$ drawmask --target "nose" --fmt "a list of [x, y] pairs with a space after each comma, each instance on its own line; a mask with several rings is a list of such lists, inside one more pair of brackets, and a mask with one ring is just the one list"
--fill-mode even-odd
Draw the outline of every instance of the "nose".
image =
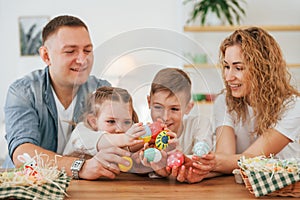
[[82, 64], [86, 63], [87, 59], [87, 55], [83, 52], [79, 52], [77, 56], [76, 61], [77, 63]]
[[226, 70], [225, 71], [225, 79], [226, 81], [230, 81], [234, 80], [235, 76], [235, 74], [231, 68]]
[[164, 122], [166, 122], [169, 118], [169, 113], [167, 109], [166, 108], [163, 112], [161, 117]]
[[127, 129], [126, 125], [121, 124], [117, 124], [115, 131], [115, 133], [119, 133], [117, 134], [121, 133], [125, 133], [125, 132], [128, 128]]

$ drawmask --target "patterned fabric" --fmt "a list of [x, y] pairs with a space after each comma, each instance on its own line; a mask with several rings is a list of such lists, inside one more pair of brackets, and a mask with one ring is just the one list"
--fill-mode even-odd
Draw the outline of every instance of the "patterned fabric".
[[65, 172], [62, 172], [59, 177], [57, 179], [50, 183], [46, 183], [41, 185], [25, 186], [1, 187], [0, 190], [0, 199], [6, 198], [23, 199], [46, 199], [57, 200], [64, 199], [65, 193], [66, 195], [66, 190], [69, 185], [71, 178], [67, 176]]
[[283, 188], [300, 180], [300, 174], [286, 173], [279, 173], [259, 172], [254, 172], [247, 170], [245, 171], [244, 171], [248, 177], [250, 183], [252, 187], [254, 193], [256, 197], [262, 196], [270, 193]]

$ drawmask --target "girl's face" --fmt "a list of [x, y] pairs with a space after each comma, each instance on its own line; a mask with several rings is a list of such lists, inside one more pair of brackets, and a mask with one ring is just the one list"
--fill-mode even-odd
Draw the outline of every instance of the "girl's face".
[[153, 121], [157, 121], [158, 118], [163, 120], [167, 127], [169, 129], [175, 133], [177, 133], [178, 138], [179, 137], [181, 133], [182, 129], [182, 122], [184, 114], [188, 114], [192, 108], [193, 107], [193, 103], [189, 102], [187, 104], [186, 99], [186, 94], [183, 92], [179, 92], [175, 94], [177, 95], [172, 95], [167, 91], [159, 91], [152, 95], [151, 98], [148, 95], [148, 101], [149, 107], [151, 110], [151, 117]]
[[241, 52], [241, 50], [240, 46], [236, 45], [232, 46], [229, 46], [225, 51], [225, 57], [223, 62], [225, 81], [226, 83], [230, 88], [232, 96], [237, 98], [244, 97], [248, 95], [250, 91], [249, 87], [245, 78], [246, 74], [246, 67], [244, 64]]
[[97, 131], [98, 130], [105, 131], [109, 133], [123, 133], [127, 131], [132, 125], [133, 124], [132, 115], [132, 110], [129, 103], [118, 102], [114, 101], [107, 100], [102, 103], [102, 104], [99, 109], [100, 109], [100, 113], [96, 120]]

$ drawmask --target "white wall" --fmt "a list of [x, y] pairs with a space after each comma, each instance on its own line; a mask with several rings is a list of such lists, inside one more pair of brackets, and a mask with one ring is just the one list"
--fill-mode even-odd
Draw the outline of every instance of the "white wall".
[[[54, 0], [50, 1], [34, 0], [0, 0], [0, 24], [1, 28], [0, 35], [0, 58], [2, 66], [0, 76], [1, 81], [0, 90], [0, 121], [3, 121], [3, 108], [6, 92], [9, 84], [14, 80], [35, 69], [45, 67], [39, 57], [20, 57], [19, 50], [18, 17], [23, 16], [48, 16], [51, 18], [60, 14], [72, 14], [80, 17], [88, 24], [96, 50], [98, 46], [103, 47], [103, 44], [111, 39], [130, 31], [141, 28], [149, 27], [153, 27], [171, 30], [181, 33], [197, 40], [207, 51], [213, 63], [217, 60], [218, 46], [221, 41], [227, 33], [183, 33], [183, 26], [188, 14], [188, 5], [183, 5], [181, 0], [94, 0]], [[296, 0], [248, 0], [245, 7], [247, 15], [243, 23], [246, 24], [266, 24], [275, 25], [300, 24], [300, 1]], [[299, 53], [300, 51], [300, 33], [293, 33], [280, 32], [272, 33], [278, 40], [288, 61], [292, 63], [300, 63]], [[143, 51], [143, 55], [139, 57], [139, 52], [129, 56], [133, 56], [136, 62], [139, 66], [150, 65], [182, 65], [182, 59], [176, 60], [175, 56], [171, 56], [163, 53], [155, 54]], [[136, 40], [141, 41], [147, 41], [150, 39], [145, 35], [140, 35], [139, 37], [131, 38], [133, 44]], [[110, 80], [114, 83], [120, 83], [125, 80], [130, 85], [130, 80], [110, 77]], [[152, 69], [148, 67], [144, 76], [134, 76], [135, 84], [138, 79], [144, 79], [147, 74]], [[112, 43], [115, 48], [127, 48], [121, 46], [126, 44], [122, 42], [118, 44]], [[146, 59], [142, 62], [137, 61], [137, 57]], [[164, 36], [161, 40], [165, 41], [169, 36]], [[147, 58], [150, 62], [146, 62]], [[159, 70], [158, 66], [155, 70]]]

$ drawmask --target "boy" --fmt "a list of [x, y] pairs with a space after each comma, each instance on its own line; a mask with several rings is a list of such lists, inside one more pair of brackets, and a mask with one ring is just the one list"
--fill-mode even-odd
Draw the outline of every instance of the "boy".
[[[151, 117], [153, 121], [157, 121], [157, 119], [161, 119], [169, 130], [177, 134], [178, 146], [185, 156], [191, 157], [193, 153], [193, 146], [200, 141], [204, 141], [208, 143], [211, 148], [212, 146], [212, 130], [210, 121], [202, 116], [188, 116], [188, 115], [195, 104], [191, 100], [191, 81], [188, 75], [183, 70], [175, 68], [166, 68], [159, 71], [154, 78], [151, 85], [150, 94], [147, 98], [149, 107], [151, 111]], [[167, 176], [170, 174], [177, 177], [181, 173], [187, 173], [193, 168], [189, 166], [197, 164], [186, 158], [185, 160], [185, 164], [179, 169], [175, 167], [171, 169], [166, 168], [166, 170], [160, 165], [166, 162], [154, 163], [150, 163], [151, 167], [161, 176]], [[166, 153], [162, 152], [163, 155], [166, 159]], [[188, 167], [188, 172], [184, 169]]]

